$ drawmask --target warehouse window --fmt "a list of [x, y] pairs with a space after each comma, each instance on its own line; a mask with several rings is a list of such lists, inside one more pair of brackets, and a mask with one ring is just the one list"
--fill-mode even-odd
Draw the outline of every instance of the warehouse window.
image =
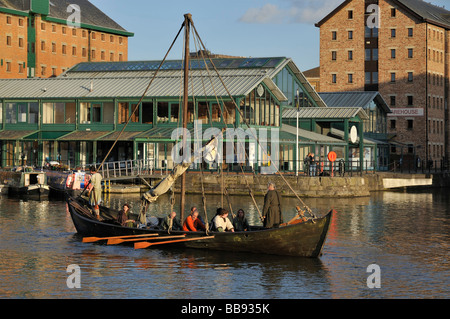
[[76, 117], [76, 104], [72, 102], [66, 103], [43, 103], [43, 124], [74, 124]]

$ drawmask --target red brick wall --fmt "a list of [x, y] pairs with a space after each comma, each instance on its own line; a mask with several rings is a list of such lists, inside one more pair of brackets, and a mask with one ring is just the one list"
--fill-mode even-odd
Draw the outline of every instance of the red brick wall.
[[[364, 12], [364, 1], [352, 1], [338, 12], [320, 28], [320, 91], [325, 92], [348, 91], [364, 91], [364, 15], [359, 13]], [[353, 73], [353, 83], [348, 83], [348, 74]], [[353, 51], [353, 60], [348, 60], [348, 51]], [[353, 10], [353, 19], [348, 19], [348, 11]], [[348, 39], [348, 32], [353, 30], [353, 39]], [[332, 40], [332, 33], [334, 30], [337, 35], [337, 40]], [[332, 60], [332, 52], [335, 51], [337, 56], [335, 61]], [[332, 74], [336, 74], [336, 83], [332, 83]]]
[[[26, 67], [27, 58], [27, 29], [28, 19], [25, 17], [2, 13], [0, 11], [0, 78], [26, 78], [27, 76], [26, 68], [22, 67], [24, 62]], [[7, 43], [9, 36], [10, 38], [10, 44]], [[19, 47], [19, 42], [20, 40], [21, 47]], [[21, 66], [19, 71], [19, 62]], [[19, 27], [19, 20], [21, 24]]]
[[[91, 37], [91, 61], [102, 61], [106, 62], [113, 61], [119, 61], [119, 58], [125, 62], [128, 58], [128, 41], [127, 37], [96, 31], [89, 32], [89, 30], [78, 28], [71, 28], [66, 25], [43, 21], [39, 18], [36, 19], [36, 77], [51, 77], [54, 72], [56, 76], [78, 63], [83, 62], [88, 62], [89, 54], [89, 37]], [[53, 46], [57, 49], [53, 53]], [[92, 51], [96, 52], [93, 55]]]
[[[36, 62], [35, 77], [47, 78], [54, 75], [58, 76], [64, 71], [78, 63], [88, 61], [89, 53], [89, 35], [91, 39], [91, 55], [94, 50], [95, 58], [91, 57], [91, 61], [128, 61], [128, 37], [95, 31], [90, 34], [87, 29], [74, 29], [64, 24], [43, 21], [38, 15], [35, 20], [36, 36]], [[27, 78], [27, 33], [28, 19], [26, 18], [0, 12], [0, 59], [4, 61], [0, 68], [0, 78]], [[7, 36], [11, 37], [11, 44], [7, 45]], [[19, 26], [19, 19], [22, 20], [22, 26]], [[7, 62], [9, 65], [10, 71], [7, 70]], [[63, 44], [66, 48], [63, 54]], [[23, 67], [18, 68], [20, 63]], [[56, 51], [53, 52], [53, 45]]]
[[[379, 91], [389, 105], [391, 96], [395, 96], [395, 105], [390, 108], [422, 108], [424, 112], [424, 117], [389, 117], [389, 120], [395, 120], [395, 129], [389, 129], [390, 133], [396, 134], [395, 141], [420, 147], [415, 150], [422, 160], [426, 158], [427, 126], [428, 134], [429, 157], [435, 160], [440, 160], [445, 154], [445, 89], [445, 76], [449, 76], [449, 66], [445, 64], [445, 56], [449, 57], [449, 48], [445, 46], [445, 32], [444, 28], [421, 22], [389, 0], [380, 0], [380, 26], [378, 38], [378, 73]], [[328, 92], [359, 90], [364, 91], [365, 64], [364, 11], [364, 1], [353, 0], [335, 14], [320, 27], [320, 79], [322, 92]], [[354, 40], [348, 40], [346, 34], [349, 29], [354, 29]], [[354, 84], [349, 84], [347, 80], [347, 73], [354, 73]], [[353, 50], [353, 61], [347, 61], [346, 51]], [[337, 31], [338, 39], [334, 41], [331, 38], [332, 31]], [[331, 51], [337, 51], [337, 60], [333, 62]], [[353, 20], [348, 19], [348, 12], [353, 8]], [[391, 82], [391, 72], [396, 74], [395, 84]], [[396, 17], [391, 17], [391, 8], [396, 8]], [[413, 104], [409, 105], [407, 96], [413, 96]], [[408, 28], [413, 28], [413, 37], [408, 36]], [[412, 72], [413, 80], [408, 82], [408, 72]], [[332, 83], [332, 74], [336, 74], [337, 83]], [[391, 49], [395, 49], [395, 59], [391, 58]], [[391, 36], [391, 29], [396, 29], [396, 37]], [[408, 49], [412, 49], [412, 57], [408, 57]], [[412, 120], [413, 128], [408, 128]], [[388, 120], [388, 129], [392, 125]], [[402, 151], [407, 152], [407, 148]]]

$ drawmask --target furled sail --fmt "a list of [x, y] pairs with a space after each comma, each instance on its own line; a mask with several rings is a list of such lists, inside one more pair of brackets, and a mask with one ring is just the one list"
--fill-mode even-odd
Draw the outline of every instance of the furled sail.
[[188, 161], [184, 161], [176, 165], [175, 166], [169, 175], [160, 182], [153, 188], [151, 189], [143, 195], [143, 199], [144, 199], [150, 203], [155, 202], [158, 198], [160, 196], [164, 194], [172, 187], [176, 180], [186, 172], [192, 163], [203, 156], [205, 160], [210, 162], [214, 161], [217, 157], [218, 151], [218, 136], [211, 139], [205, 146], [197, 151], [190, 157]]

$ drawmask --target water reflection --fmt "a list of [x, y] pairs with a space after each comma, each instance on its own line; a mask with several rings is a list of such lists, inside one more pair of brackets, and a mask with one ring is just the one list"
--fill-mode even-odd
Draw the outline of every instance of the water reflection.
[[[306, 204], [323, 216], [331, 207], [337, 211], [332, 222], [323, 255], [320, 259], [309, 259], [236, 253], [193, 250], [163, 250], [157, 249], [135, 250], [129, 246], [109, 246], [97, 243], [84, 245], [77, 235], [63, 201], [44, 201], [40, 202], [17, 200], [0, 197], [0, 298], [241, 298], [406, 298], [449, 297], [449, 276], [448, 245], [450, 233], [449, 199], [445, 192], [437, 190], [430, 192], [396, 192], [374, 193], [371, 197], [351, 199], [305, 199]], [[78, 264], [82, 270], [82, 289], [72, 290], [66, 287], [66, 267], [71, 264]], [[372, 290], [367, 288], [367, 265], [377, 263], [382, 269], [382, 289]], [[259, 223], [257, 208], [245, 197], [233, 197], [233, 207], [244, 209], [252, 223]], [[140, 195], [111, 196], [107, 204], [117, 209], [127, 202], [131, 203], [135, 212], [140, 210]], [[170, 210], [169, 196], [164, 196], [150, 208], [150, 215], [162, 217]], [[287, 221], [294, 216], [297, 200], [286, 197], [283, 202], [285, 208], [284, 217]], [[221, 196], [208, 196], [207, 213], [210, 218], [221, 201]], [[196, 205], [201, 208], [201, 196], [189, 196], [186, 208]], [[257, 202], [261, 209], [263, 199], [259, 197]]]

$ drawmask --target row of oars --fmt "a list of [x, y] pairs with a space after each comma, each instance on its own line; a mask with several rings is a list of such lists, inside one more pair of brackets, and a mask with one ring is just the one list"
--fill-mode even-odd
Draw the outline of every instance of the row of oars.
[[[167, 236], [159, 236], [159, 234], [142, 234], [138, 235], [119, 236], [107, 237], [84, 237], [82, 242], [87, 243], [102, 241], [106, 240], [108, 245], [115, 245], [123, 243], [135, 242], [133, 248], [138, 249], [146, 248], [157, 245], [170, 244], [185, 242], [190, 241], [202, 240], [214, 238], [214, 236], [207, 236], [191, 238], [185, 238], [186, 234], [181, 235]], [[166, 240], [168, 239], [176, 239], [174, 240]]]

